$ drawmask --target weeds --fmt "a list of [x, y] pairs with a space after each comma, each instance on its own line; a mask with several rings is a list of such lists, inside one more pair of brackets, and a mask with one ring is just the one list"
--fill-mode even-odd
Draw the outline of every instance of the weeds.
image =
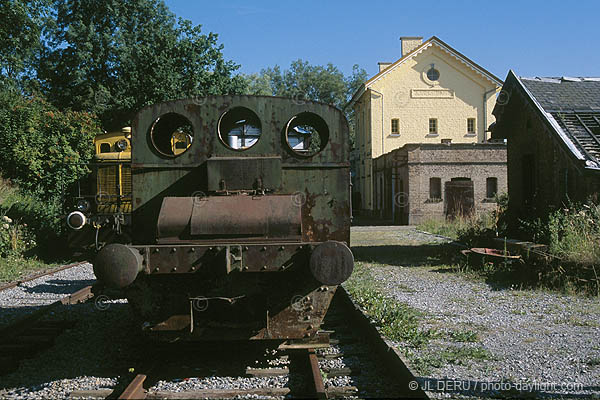
[[[50, 238], [55, 237], [53, 228], [55, 209], [48, 204], [42, 203], [33, 196], [23, 192], [6, 180], [0, 178], [0, 281], [9, 281], [18, 279], [34, 270], [45, 269], [51, 267], [38, 258], [43, 249], [54, 251]], [[39, 246], [41, 241], [44, 246]]]
[[361, 306], [380, 329], [385, 336], [392, 340], [405, 342], [415, 348], [419, 348], [428, 343], [428, 341], [437, 335], [437, 332], [431, 329], [427, 330], [420, 329], [418, 322], [419, 312], [406, 304], [400, 303], [384, 295], [376, 288], [373, 280], [366, 266], [362, 263], [356, 263], [352, 277], [344, 284], [355, 302]]
[[417, 356], [413, 358], [411, 363], [412, 365], [418, 373], [423, 375], [431, 373], [432, 368], [440, 368], [448, 364], [461, 365], [465, 365], [466, 360], [474, 360], [478, 361], [493, 360], [494, 358], [490, 352], [481, 347], [464, 347], [450, 346], [439, 351], [428, 353], [422, 356]]
[[478, 341], [478, 337], [477, 333], [471, 330], [465, 330], [463, 331], [452, 331], [450, 332], [450, 336], [454, 341], [459, 342], [476, 342]]
[[[528, 232], [536, 243], [543, 243], [548, 245], [549, 256], [547, 260], [525, 256], [526, 264], [513, 262], [507, 259], [499, 262], [494, 262], [474, 256], [456, 266], [454, 271], [466, 274], [477, 274], [491, 283], [514, 287], [517, 283], [520, 287], [554, 289], [558, 289], [566, 293], [582, 292], [600, 297], [600, 205], [592, 204], [575, 205], [571, 203], [568, 207], [551, 212], [546, 219], [538, 218], [526, 221], [520, 220], [522, 232]], [[469, 247], [496, 247], [492, 240], [505, 232], [505, 200], [498, 199], [498, 208], [492, 213], [443, 221], [427, 221], [417, 228], [451, 237]]]

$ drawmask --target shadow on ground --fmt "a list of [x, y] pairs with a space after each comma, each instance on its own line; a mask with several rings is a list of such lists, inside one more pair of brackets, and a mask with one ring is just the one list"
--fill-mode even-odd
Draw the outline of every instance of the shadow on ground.
[[439, 244], [405, 245], [358, 246], [351, 248], [356, 261], [386, 264], [393, 266], [413, 267], [427, 265], [445, 265], [451, 263], [457, 262], [459, 258], [459, 248], [454, 245], [445, 243]]

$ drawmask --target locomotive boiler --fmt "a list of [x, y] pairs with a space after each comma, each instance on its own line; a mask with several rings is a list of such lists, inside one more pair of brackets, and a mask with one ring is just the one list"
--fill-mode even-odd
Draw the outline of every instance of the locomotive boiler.
[[160, 103], [141, 109], [133, 121], [131, 175], [132, 183], [131, 244], [109, 244], [99, 251], [94, 262], [94, 273], [105, 285], [124, 289], [144, 331], [152, 336], [167, 340], [310, 339], [315, 337], [337, 287], [352, 274], [353, 256], [349, 249], [350, 229], [350, 174], [348, 124], [340, 109], [322, 103], [263, 96], [212, 96]]

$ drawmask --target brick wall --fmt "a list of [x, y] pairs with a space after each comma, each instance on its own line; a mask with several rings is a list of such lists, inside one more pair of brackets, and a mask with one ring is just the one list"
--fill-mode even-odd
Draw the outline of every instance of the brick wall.
[[[497, 190], [499, 194], [507, 192], [506, 157], [506, 146], [499, 144], [460, 144], [444, 145], [408, 144], [397, 150], [377, 158], [374, 167], [375, 173], [378, 180], [393, 172], [397, 177], [396, 182], [403, 181], [403, 194], [398, 196], [398, 191], [390, 194], [395, 202], [396, 208], [395, 213], [399, 210], [400, 202], [407, 203], [402, 217], [395, 216], [396, 221], [402, 220], [404, 223], [417, 224], [427, 219], [435, 218], [440, 219], [445, 217], [446, 196], [444, 192], [445, 183], [455, 178], [469, 178], [473, 183], [475, 212], [480, 213], [494, 209], [497, 205], [487, 198], [487, 178], [497, 178]], [[431, 177], [440, 178], [441, 188], [441, 201], [430, 199], [430, 181]], [[385, 195], [381, 190], [376, 190], [375, 207], [378, 215], [387, 218], [392, 218], [392, 210], [380, 208], [384, 201], [377, 196]]]

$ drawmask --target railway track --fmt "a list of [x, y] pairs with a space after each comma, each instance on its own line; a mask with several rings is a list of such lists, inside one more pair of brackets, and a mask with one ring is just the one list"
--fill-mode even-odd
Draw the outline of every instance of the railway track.
[[323, 325], [322, 336], [331, 336], [329, 343], [306, 349], [299, 349], [295, 344], [217, 344], [208, 349], [202, 344], [167, 345], [148, 349], [150, 356], [132, 372], [125, 374], [114, 390], [95, 391], [71, 393], [71, 397], [101, 397], [127, 399], [237, 398], [245, 396], [307, 398], [427, 398], [398, 354], [379, 334], [377, 330], [352, 302], [341, 286]]
[[31, 275], [26, 277], [22, 279], [0, 285], [0, 292], [9, 289], [13, 288], [26, 282], [29, 282], [42, 277], [55, 274], [56, 273], [64, 270], [82, 265], [88, 263], [87, 261], [78, 262], [62, 266], [46, 271]]
[[[92, 286], [87, 286], [49, 304], [38, 305], [38, 309], [15, 320], [0, 329], [0, 376], [15, 371], [23, 359], [33, 357], [38, 353], [49, 347], [54, 343], [54, 339], [65, 330], [73, 326], [73, 321], [45, 319], [54, 311], [61, 306], [81, 303], [93, 297]], [[55, 274], [60, 271], [79, 266], [86, 262], [80, 262], [60, 267], [46, 272], [33, 275], [21, 280], [0, 286], [0, 291], [11, 289], [25, 282], [29, 282], [42, 277]]]

